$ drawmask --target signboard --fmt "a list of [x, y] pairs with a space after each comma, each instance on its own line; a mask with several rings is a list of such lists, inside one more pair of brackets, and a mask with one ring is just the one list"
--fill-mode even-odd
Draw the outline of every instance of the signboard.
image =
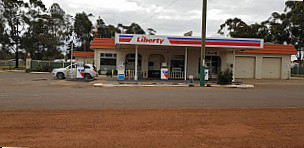
[[205, 70], [205, 80], [208, 81], [209, 79], [209, 70]]
[[125, 66], [123, 63], [119, 65], [117, 70], [118, 74], [118, 80], [124, 80], [125, 78]]
[[161, 68], [161, 80], [168, 80], [168, 76], [169, 72], [168, 74], [168, 68]]
[[218, 56], [219, 54], [219, 52], [217, 51], [206, 51], [205, 54], [207, 56]]
[[[138, 45], [144, 45], [165, 46], [179, 46], [196, 47], [200, 47], [201, 45], [201, 38], [185, 37], [170, 37], [166, 36], [146, 35], [139, 35], [131, 34], [133, 35], [123, 34], [116, 34], [115, 41], [116, 44]], [[265, 47], [264, 46], [264, 40], [262, 39], [251, 39], [231, 38], [207, 38], [206, 41], [206, 47], [216, 47], [237, 48], [251, 48], [256, 49]]]

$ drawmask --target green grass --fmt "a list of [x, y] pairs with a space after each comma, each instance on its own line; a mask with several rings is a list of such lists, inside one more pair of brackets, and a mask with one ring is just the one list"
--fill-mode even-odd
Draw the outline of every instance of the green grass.
[[15, 66], [5, 66], [7, 65], [3, 66], [5, 65], [0, 65], [0, 70], [25, 70], [26, 68], [26, 66], [22, 65], [19, 66], [19, 68], [15, 68]]

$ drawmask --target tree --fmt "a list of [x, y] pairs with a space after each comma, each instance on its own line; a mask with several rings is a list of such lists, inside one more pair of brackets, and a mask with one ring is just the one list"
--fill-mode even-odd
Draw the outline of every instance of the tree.
[[96, 28], [98, 33], [98, 37], [101, 38], [106, 38], [107, 37], [106, 32], [106, 25], [103, 19], [99, 16], [99, 17], [96, 22]]
[[[61, 9], [59, 5], [54, 3], [47, 12], [42, 2], [37, 0], [34, 0], [29, 3], [29, 10], [27, 14], [29, 16], [24, 19], [28, 24], [27, 31], [23, 34], [22, 39], [22, 46], [28, 54], [29, 52], [33, 59], [46, 60], [51, 60], [62, 57], [61, 53], [61, 49], [65, 47], [67, 41], [69, 40], [71, 31], [71, 23], [66, 20], [70, 17], [64, 14], [66, 13]], [[32, 4], [31, 2], [36, 2]]]
[[101, 38], [111, 38], [115, 36], [115, 33], [120, 33], [120, 29], [118, 29], [118, 27], [113, 26], [115, 25], [106, 25], [103, 19], [99, 16], [98, 20], [97, 18], [96, 26], [98, 33], [98, 37]]
[[48, 59], [53, 59], [60, 55], [61, 54], [61, 50], [59, 49], [62, 49], [70, 39], [71, 35], [71, 31], [72, 27], [70, 21], [70, 16], [65, 14], [64, 10], [56, 3], [55, 3], [49, 8], [50, 15], [49, 22], [48, 20], [49, 33], [52, 38], [51, 44], [46, 44], [48, 47], [47, 53], [46, 55], [51, 58]]
[[259, 24], [259, 23], [248, 25], [240, 19], [236, 18], [232, 19], [228, 19], [225, 23], [220, 26], [218, 33], [224, 35], [233, 37], [254, 38], [263, 38], [267, 42], [281, 44], [290, 44], [294, 45], [298, 52], [298, 56], [297, 57], [300, 62], [301, 66], [303, 62], [303, 59], [301, 47], [304, 47], [304, 3], [297, 1], [288, 1], [284, 4], [286, 5], [285, 12], [281, 14], [274, 11], [269, 19]]
[[[5, 38], [1, 43], [3, 48], [7, 49], [5, 50], [10, 50], [14, 52], [15, 52], [16, 57], [16, 61], [18, 61], [18, 50], [20, 45], [19, 42], [20, 38], [19, 35], [21, 32], [24, 25], [22, 18], [24, 15], [24, 10], [23, 8], [27, 5], [21, 0], [3, 0], [1, 4], [2, 17], [1, 21], [5, 24], [2, 26], [4, 31], [2, 34], [4, 34]], [[17, 62], [16, 63], [16, 68], [18, 68], [18, 62]]]
[[303, 53], [302, 49], [304, 48], [304, 4], [303, 2], [291, 1], [287, 1], [286, 3], [285, 14], [285, 18], [281, 21], [285, 24], [286, 24], [288, 31], [292, 33], [291, 38], [293, 39], [289, 40], [293, 43], [298, 51], [298, 53], [297, 57], [300, 62], [300, 65], [302, 68], [303, 64], [303, 57], [302, 53]]
[[24, 21], [27, 25], [26, 30], [23, 34], [21, 38], [21, 46], [25, 51], [27, 56], [27, 53], [30, 53], [32, 58], [35, 59], [40, 59], [40, 61], [43, 57], [43, 53], [42, 44], [43, 44], [40, 39], [41, 34], [46, 33], [47, 31], [47, 20], [48, 16], [46, 14], [46, 10], [47, 10], [44, 4], [39, 0], [30, 0], [28, 4], [27, 5], [27, 9], [28, 9], [23, 18]]
[[88, 15], [84, 12], [80, 13], [77, 13], [75, 17], [74, 27], [74, 31], [79, 42], [81, 42], [82, 45], [81, 46], [82, 49], [86, 48], [89, 49], [89, 47], [90, 43], [93, 38], [92, 30], [93, 28], [92, 22], [89, 19], [90, 16], [93, 16], [90, 14]]
[[127, 28], [126, 33], [129, 34], [145, 34], [145, 32], [141, 27], [141, 26], [136, 23], [133, 23]]
[[155, 35], [156, 33], [156, 31], [152, 28], [148, 28], [147, 30], [149, 35]]
[[270, 33], [269, 26], [268, 28], [269, 21], [265, 21], [260, 24], [257, 23], [249, 25], [245, 23], [245, 22], [238, 18], [233, 18], [235, 19], [228, 19], [224, 24], [220, 25], [220, 30], [219, 28], [218, 33], [222, 35], [229, 36], [237, 38], [262, 38], [266, 41], [264, 42], [271, 42], [271, 39], [269, 35]]
[[[89, 18], [93, 14], [87, 14], [84, 12], [76, 14], [75, 19], [71, 16], [65, 13], [65, 11], [55, 2], [48, 10], [41, 0], [0, 0], [0, 58], [11, 58], [12, 53], [14, 53], [18, 59], [18, 54], [26, 55], [30, 52], [32, 59], [43, 60], [52, 60], [56, 58], [62, 57], [62, 51], [70, 51], [70, 43], [74, 41], [77, 46], [74, 48], [83, 50], [85, 47], [89, 50], [90, 43], [93, 37], [93, 31], [92, 33], [93, 26]], [[116, 27], [115, 25], [107, 25], [101, 17], [99, 17], [96, 26], [98, 30], [99, 37], [106, 38], [111, 38], [115, 36], [115, 33], [146, 34], [139, 24], [133, 23], [129, 26], [127, 26], [120, 24]], [[155, 34], [154, 29], [148, 30], [149, 34]]]
[[136, 23], [132, 23], [130, 26], [126, 26], [122, 24], [118, 24], [118, 29], [120, 29], [122, 33], [131, 34], [145, 34], [145, 32], [141, 27], [141, 26]]
[[5, 59], [8, 58], [9, 51], [7, 50], [6, 50], [5, 46], [3, 46], [6, 42], [10, 42], [6, 40], [8, 39], [5, 31], [4, 16], [3, 17], [4, 10], [4, 6], [3, 1], [0, 1], [0, 57], [1, 59]]

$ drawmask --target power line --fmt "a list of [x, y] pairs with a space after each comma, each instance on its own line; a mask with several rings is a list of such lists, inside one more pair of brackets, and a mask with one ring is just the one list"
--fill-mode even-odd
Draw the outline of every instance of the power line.
[[180, 0], [174, 0], [167, 5], [161, 10], [155, 13], [151, 16], [143, 21], [140, 21], [140, 25], [141, 24], [145, 23], [157, 15], [161, 13], [177, 2]]

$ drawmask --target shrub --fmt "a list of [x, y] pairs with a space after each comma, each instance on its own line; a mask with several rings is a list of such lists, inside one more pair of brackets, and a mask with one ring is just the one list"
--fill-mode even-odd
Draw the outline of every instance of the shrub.
[[25, 72], [28, 73], [33, 72], [33, 70], [31, 69], [26, 69]]
[[[107, 76], [112, 76], [112, 70], [108, 70], [106, 73]], [[113, 73], [113, 75], [118, 75], [118, 71], [116, 70], [114, 70]]]
[[43, 67], [42, 68], [42, 72], [52, 72], [53, 68], [52, 66], [47, 65]]
[[232, 77], [233, 75], [231, 70], [228, 69], [224, 72], [220, 71], [218, 74], [218, 84], [223, 85], [229, 85], [231, 84], [233, 79]]
[[99, 76], [100, 75], [102, 75], [102, 70], [100, 68], [98, 71]]
[[112, 75], [112, 71], [110, 70], [109, 69], [106, 73], [107, 76], [111, 76]]
[[52, 72], [53, 68], [53, 67], [48, 65], [41, 67], [40, 64], [39, 64], [36, 70], [38, 72]]

